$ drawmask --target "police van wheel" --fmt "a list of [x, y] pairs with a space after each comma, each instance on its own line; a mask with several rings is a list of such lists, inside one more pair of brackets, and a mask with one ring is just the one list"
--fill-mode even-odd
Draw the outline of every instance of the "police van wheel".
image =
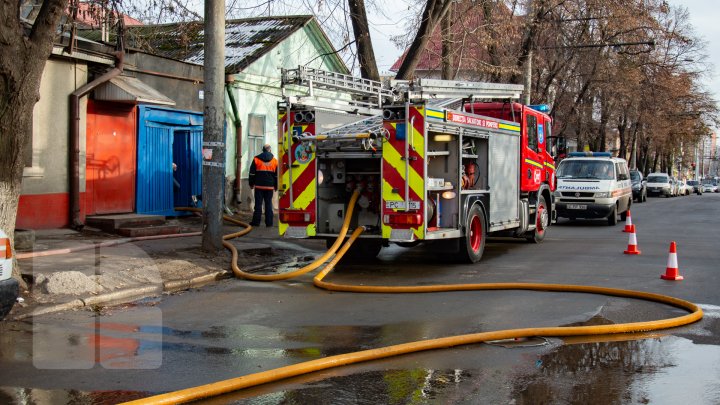
[[550, 223], [549, 217], [549, 213], [547, 209], [547, 205], [544, 197], [541, 195], [538, 200], [536, 212], [535, 230], [527, 234], [526, 239], [531, 242], [535, 243], [539, 243], [543, 241], [548, 227]]
[[465, 230], [465, 234], [461, 248], [460, 253], [465, 262], [474, 263], [478, 262], [481, 258], [484, 251], [486, 235], [485, 232], [485, 218], [481, 210], [478, 205], [474, 205], [470, 210], [468, 214]]
[[617, 206], [614, 206], [612, 211], [610, 215], [608, 217], [608, 225], [610, 226], [614, 226], [616, 225], [618, 221], [617, 214]]

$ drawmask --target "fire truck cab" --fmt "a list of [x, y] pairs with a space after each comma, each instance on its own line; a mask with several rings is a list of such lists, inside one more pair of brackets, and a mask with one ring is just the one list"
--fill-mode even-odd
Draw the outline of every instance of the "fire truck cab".
[[[360, 193], [351, 222], [351, 228], [363, 226], [367, 229], [353, 248], [360, 256], [374, 256], [390, 242], [405, 246], [434, 241], [453, 241], [464, 260], [475, 263], [481, 258], [488, 235], [514, 236], [541, 243], [554, 216], [553, 192], [555, 187], [554, 162], [546, 147], [552, 122], [547, 114], [517, 102], [523, 86], [514, 85], [436, 80], [394, 81], [388, 84], [300, 67], [283, 71], [283, 85], [305, 86], [309, 90], [306, 96], [283, 98], [278, 110], [280, 235], [287, 237], [335, 239], [340, 231], [351, 196], [357, 189]], [[345, 97], [337, 100], [326, 100], [312, 93], [318, 89], [334, 90]]]

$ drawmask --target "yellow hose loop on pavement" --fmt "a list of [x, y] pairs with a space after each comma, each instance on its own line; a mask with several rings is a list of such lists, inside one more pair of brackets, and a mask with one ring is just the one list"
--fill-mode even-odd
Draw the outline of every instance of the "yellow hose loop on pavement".
[[[690, 314], [661, 320], [605, 325], [562, 327], [543, 327], [512, 329], [461, 335], [419, 341], [331, 356], [199, 386], [132, 401], [127, 404], [178, 404], [216, 396], [288, 378], [341, 366], [417, 352], [497, 340], [542, 336], [557, 337], [599, 335], [651, 331], [671, 328], [689, 324], [701, 319], [704, 313], [697, 305], [681, 299], [659, 294], [603, 287], [558, 284], [520, 283], [454, 284], [424, 286], [367, 286], [334, 284], [322, 280], [330, 272], [364, 230], [361, 226], [355, 230], [333, 259], [315, 276], [313, 283], [317, 287], [333, 291], [364, 293], [419, 293], [482, 290], [524, 290], [597, 294], [658, 302], [687, 310]], [[310, 265], [295, 272], [279, 275], [286, 277], [250, 275], [239, 270], [236, 263], [238, 253], [231, 244], [224, 242], [225, 246], [233, 252], [233, 271], [240, 277], [256, 280], [275, 280], [289, 278], [308, 272], [307, 267], [318, 268], [332, 253], [326, 254]], [[331, 249], [333, 254], [346, 234], [357, 193], [353, 197], [340, 235]]]
[[231, 244], [227, 242], [223, 242], [223, 246], [230, 250], [232, 254], [231, 266], [236, 277], [256, 281], [271, 281], [284, 280], [302, 275], [318, 268], [330, 258], [337, 250], [342, 243], [348, 231], [354, 208], [356, 202], [360, 195], [360, 191], [356, 190], [351, 197], [342, 227], [336, 240], [327, 252], [313, 262], [295, 271], [279, 274], [267, 275], [247, 273], [241, 270], [237, 264], [238, 253], [236, 248]]

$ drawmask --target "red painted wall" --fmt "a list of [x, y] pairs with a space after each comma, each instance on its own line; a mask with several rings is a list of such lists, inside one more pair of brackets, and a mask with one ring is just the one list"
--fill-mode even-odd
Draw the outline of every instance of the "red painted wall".
[[[16, 224], [16, 228], [27, 229], [45, 229], [60, 228], [69, 226], [69, 193], [55, 193], [53, 194], [23, 195], [20, 196], [18, 212]], [[81, 193], [81, 220], [85, 220], [85, 211], [83, 202], [85, 193]]]

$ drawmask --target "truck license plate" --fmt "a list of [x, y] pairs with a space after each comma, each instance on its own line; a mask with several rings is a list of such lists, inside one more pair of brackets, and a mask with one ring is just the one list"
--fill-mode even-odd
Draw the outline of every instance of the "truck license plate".
[[587, 209], [587, 205], [583, 204], [568, 204], [567, 207], [569, 209], [579, 210], [583, 210]]
[[[386, 208], [389, 209], [405, 209], [405, 201], [386, 201]], [[409, 204], [410, 208], [408, 209], [420, 209], [420, 202], [418, 201], [410, 201]]]

